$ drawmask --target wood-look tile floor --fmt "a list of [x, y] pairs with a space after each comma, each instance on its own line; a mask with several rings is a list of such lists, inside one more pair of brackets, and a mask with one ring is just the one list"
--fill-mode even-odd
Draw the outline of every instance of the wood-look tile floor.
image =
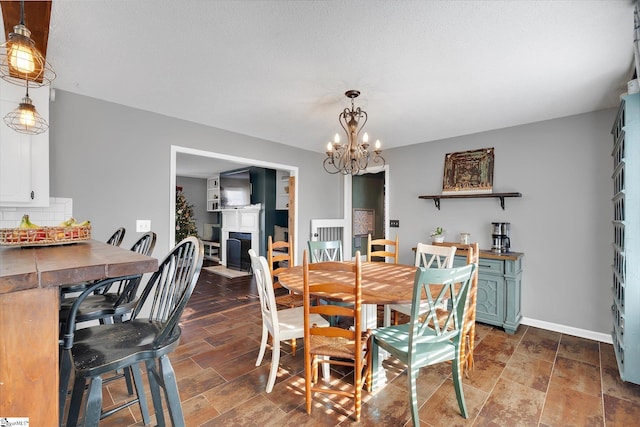
[[[475, 357], [475, 369], [463, 382], [469, 418], [464, 420], [458, 411], [448, 363], [423, 369], [417, 383], [421, 425], [428, 426], [627, 426], [640, 425], [640, 386], [622, 382], [619, 377], [612, 346], [572, 336], [521, 325], [516, 334], [510, 336], [500, 329], [478, 324]], [[351, 401], [318, 396], [310, 416], [305, 412], [303, 354], [301, 347], [294, 357], [289, 346], [284, 343], [278, 378], [272, 394], [265, 391], [270, 365], [270, 351], [266, 355], [260, 367], [255, 366], [261, 334], [261, 319], [254, 282], [249, 278], [226, 279], [203, 270], [200, 280], [183, 316], [181, 344], [171, 357], [178, 380], [186, 426], [347, 426], [356, 424], [350, 416], [353, 406]], [[403, 364], [388, 359], [385, 363], [388, 384], [371, 394], [363, 391], [363, 407], [360, 425], [393, 426], [411, 425], [407, 379]], [[142, 425], [139, 409], [135, 405], [101, 421], [102, 426]], [[127, 399], [125, 384], [121, 381], [105, 385], [103, 400], [105, 408]], [[342, 375], [332, 370], [332, 381]]]

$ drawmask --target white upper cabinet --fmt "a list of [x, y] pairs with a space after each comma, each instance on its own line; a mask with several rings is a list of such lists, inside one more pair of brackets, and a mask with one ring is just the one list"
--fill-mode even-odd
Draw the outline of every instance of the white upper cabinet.
[[[26, 206], [36, 207], [49, 205], [49, 131], [36, 135], [26, 135], [15, 131], [8, 127], [4, 121], [6, 114], [18, 107], [26, 92], [25, 87], [14, 85], [0, 79], [0, 206], [13, 206], [17, 207]], [[49, 122], [49, 86], [39, 88], [29, 88], [29, 95], [39, 114]]]

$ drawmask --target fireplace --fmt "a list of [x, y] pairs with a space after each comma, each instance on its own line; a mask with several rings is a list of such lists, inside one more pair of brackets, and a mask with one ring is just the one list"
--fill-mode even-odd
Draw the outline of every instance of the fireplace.
[[251, 263], [248, 251], [252, 246], [252, 238], [251, 233], [233, 232], [229, 232], [229, 237], [226, 242], [227, 258], [226, 256], [227, 268], [246, 271], [250, 270]]
[[260, 256], [260, 219], [261, 205], [257, 204], [246, 207], [235, 209], [222, 209], [221, 248], [220, 247], [221, 264], [233, 269], [250, 271], [250, 258], [247, 250], [252, 249]]

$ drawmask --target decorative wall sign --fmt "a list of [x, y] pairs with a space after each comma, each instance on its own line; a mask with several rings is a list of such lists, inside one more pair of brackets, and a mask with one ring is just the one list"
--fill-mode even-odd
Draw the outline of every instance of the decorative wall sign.
[[374, 209], [353, 209], [353, 236], [359, 236], [371, 234], [375, 234], [375, 213]]
[[443, 195], [462, 194], [483, 194], [492, 193], [493, 187], [494, 147], [446, 154], [443, 178]]

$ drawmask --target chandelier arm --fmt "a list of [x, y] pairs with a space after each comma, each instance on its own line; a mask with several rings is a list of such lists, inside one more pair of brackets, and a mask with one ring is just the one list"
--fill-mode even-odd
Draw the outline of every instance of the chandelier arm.
[[360, 133], [364, 128], [366, 124], [368, 119], [368, 113], [367, 115], [366, 111], [360, 110], [360, 107], [358, 107], [358, 116], [360, 117], [364, 117], [364, 120], [360, 126], [360, 123], [358, 121], [359, 127], [357, 131], [357, 137], [359, 137]]
[[[336, 174], [341, 171], [335, 166], [335, 165], [331, 157], [326, 157], [323, 163], [323, 166], [326, 172], [330, 174]], [[327, 166], [327, 165], [331, 165], [333, 166], [335, 170], [330, 170]]]

